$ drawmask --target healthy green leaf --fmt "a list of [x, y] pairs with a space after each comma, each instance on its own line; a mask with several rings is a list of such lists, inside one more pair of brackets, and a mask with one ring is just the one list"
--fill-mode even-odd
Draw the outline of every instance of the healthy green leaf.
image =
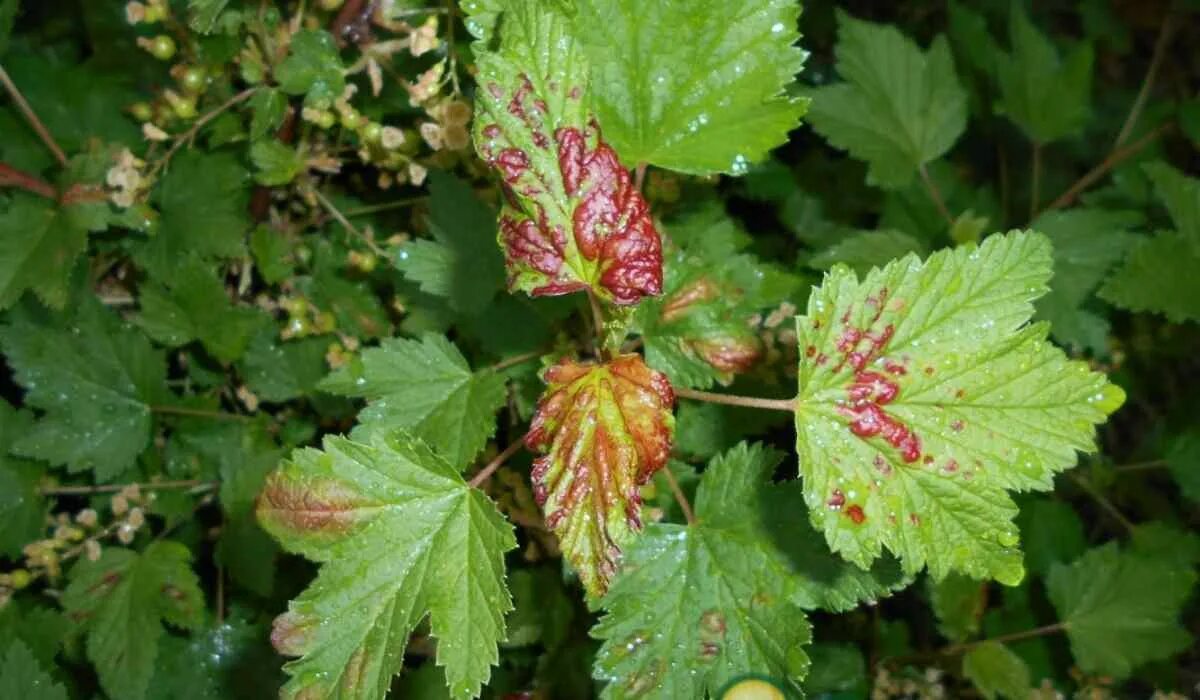
[[30, 650], [37, 661], [43, 666], [52, 666], [72, 626], [65, 616], [56, 609], [34, 604], [20, 598], [11, 600], [4, 608], [0, 609], [0, 658], [15, 644], [22, 644]]
[[276, 284], [294, 275], [294, 267], [291, 260], [292, 246], [284, 233], [269, 226], [259, 226], [252, 232], [250, 240], [250, 249], [259, 273], [268, 284]]
[[7, 50], [12, 29], [19, 6], [18, 0], [0, 0], [0, 56]]
[[0, 660], [0, 697], [27, 700], [68, 700], [67, 691], [45, 672], [28, 648], [21, 641], [10, 645], [6, 654]]
[[1164, 162], [1157, 161], [1143, 165], [1143, 169], [1153, 182], [1156, 195], [1165, 205], [1178, 232], [1192, 241], [1200, 252], [1200, 179], [1187, 176]]
[[802, 69], [806, 53], [797, 46], [800, 4], [792, 0], [750, 0], [731, 6], [718, 0], [646, 3], [635, 0], [584, 0], [576, 5], [575, 34], [584, 42], [592, 68], [591, 101], [603, 129], [626, 165], [645, 163], [692, 174], [745, 174], [750, 163], [762, 160], [771, 149], [785, 142], [806, 111], [807, 101], [787, 95], [787, 88]]
[[981, 617], [987, 605], [986, 594], [986, 584], [960, 574], [952, 574], [941, 580], [928, 579], [930, 602], [938, 622], [938, 630], [944, 637], [953, 642], [962, 642], [978, 633], [981, 623]]
[[305, 169], [305, 162], [301, 153], [275, 140], [259, 140], [252, 144], [249, 152], [251, 160], [257, 169], [255, 180], [260, 184], [267, 186], [279, 186], [288, 184]]
[[345, 85], [342, 65], [334, 39], [327, 31], [304, 29], [292, 36], [288, 56], [275, 70], [275, 77], [281, 89], [290, 95], [305, 95], [305, 104], [320, 108], [326, 108], [341, 95]]
[[194, 257], [178, 263], [174, 274], [163, 284], [144, 285], [138, 300], [142, 310], [136, 321], [151, 338], [169, 347], [175, 347], [197, 340], [220, 362], [227, 364], [242, 356], [256, 327], [266, 317], [253, 307], [237, 306], [229, 300], [230, 294], [223, 282], [209, 265]]
[[603, 642], [596, 661], [595, 676], [609, 682], [601, 696], [607, 698], [657, 697], [690, 700], [716, 694], [729, 680], [756, 672], [786, 683], [797, 693], [810, 663], [801, 647], [810, 641], [809, 625], [799, 601], [805, 583], [791, 572], [767, 535], [745, 515], [779, 459], [761, 447], [742, 445], [713, 461], [704, 474], [696, 499], [696, 525], [653, 524], [626, 550], [621, 572], [603, 602], [606, 613], [591, 633]]
[[1200, 431], [1194, 428], [1173, 439], [1166, 456], [1168, 467], [1184, 495], [1194, 501], [1200, 502]]
[[659, 294], [662, 284], [661, 241], [642, 195], [610, 146], [604, 142], [586, 104], [588, 82], [586, 61], [561, 7], [541, 0], [510, 0], [504, 16], [500, 50], [480, 54], [474, 139], [478, 155], [503, 176], [505, 196], [499, 219], [499, 241], [505, 252], [509, 288], [538, 296], [553, 296], [587, 290], [614, 304], [633, 305], [645, 296]]
[[804, 682], [804, 690], [807, 695], [815, 697], [846, 697], [859, 698], [868, 696], [868, 687], [866, 663], [862, 652], [855, 646], [851, 644], [818, 643], [812, 645], [808, 651], [811, 661], [811, 669]]
[[1197, 253], [1195, 242], [1181, 232], [1164, 230], [1134, 247], [1123, 263], [1105, 282], [1098, 292], [1101, 297], [1119, 307], [1133, 311], [1160, 313], [1173, 322], [1200, 321], [1200, 275], [1192, 274], [1200, 264], [1200, 253]]
[[180, 265], [190, 260], [193, 255], [203, 258], [220, 257], [230, 258], [243, 256], [245, 250], [244, 239], [248, 229], [249, 177], [235, 155], [227, 153], [208, 154], [197, 150], [186, 150], [174, 158], [158, 189], [158, 203], [162, 214], [157, 232], [137, 248], [137, 259], [159, 280], [168, 282]]
[[32, 426], [32, 416], [29, 412], [16, 410], [5, 401], [0, 400], [0, 555], [6, 555], [14, 559], [19, 557], [25, 544], [39, 538], [45, 529], [47, 506], [38, 488], [45, 469], [36, 463], [9, 456], [17, 439], [28, 433]]
[[204, 598], [197, 579], [190, 566], [191, 554], [182, 544], [168, 540], [157, 540], [141, 554], [114, 547], [107, 548], [98, 561], [81, 560], [70, 570], [70, 582], [62, 596], [63, 607], [87, 634], [87, 656], [99, 673], [101, 685], [108, 694], [121, 700], [139, 700], [144, 697], [154, 669], [159, 643], [164, 631], [160, 620], [179, 628], [196, 629], [203, 620]]
[[496, 216], [493, 210], [477, 198], [469, 185], [456, 177], [441, 171], [434, 171], [430, 177], [430, 228], [434, 241], [419, 239], [405, 246], [397, 252], [396, 267], [429, 294], [446, 298], [452, 309], [470, 315], [479, 314], [490, 304], [495, 295], [504, 285], [504, 261], [496, 246]]
[[255, 142], [281, 126], [286, 115], [287, 106], [287, 97], [281, 90], [274, 88], [264, 88], [251, 97], [248, 104], [252, 112], [252, 117], [249, 135], [250, 139]]
[[838, 72], [847, 82], [823, 87], [810, 92], [813, 102], [808, 117], [816, 130], [836, 147], [869, 164], [868, 179], [881, 187], [897, 189], [907, 186], [921, 167], [947, 153], [966, 127], [967, 95], [959, 83], [947, 40], [939, 35], [924, 54], [918, 46], [892, 26], [866, 22], [842, 13], [839, 17], [839, 40], [836, 49]]
[[1040, 234], [1015, 232], [990, 236], [979, 247], [969, 245], [932, 254], [924, 263], [912, 255], [869, 273], [861, 282], [846, 267], [835, 266], [809, 300], [806, 315], [798, 318], [800, 361], [796, 446], [813, 524], [825, 533], [831, 549], [865, 567], [885, 549], [897, 554], [909, 574], [927, 565], [934, 579], [956, 570], [976, 578], [992, 577], [1012, 586], [1024, 576], [1013, 519], [1017, 511], [1006, 490], [1050, 490], [1053, 475], [1075, 464], [1076, 452], [1093, 450], [1094, 427], [1121, 404], [1124, 393], [1082, 362], [1070, 362], [1047, 341], [1045, 324], [1028, 325], [1033, 300], [1044, 293], [1051, 269], [1050, 243]]
[[750, 322], [753, 310], [747, 306], [725, 270], [714, 269], [682, 251], [668, 256], [665, 267], [664, 295], [644, 300], [637, 308], [635, 319], [642, 336], [648, 364], [665, 373], [673, 385], [705, 389], [717, 382], [728, 384], [735, 374], [747, 371], [762, 356], [762, 344]]
[[1020, 3], [1012, 3], [1010, 20], [1010, 53], [1000, 53], [995, 56], [997, 77], [1002, 95], [998, 109], [1015, 122], [1034, 143], [1047, 143], [1078, 134], [1089, 116], [1093, 55], [1091, 45], [1082, 44], [1073, 49], [1064, 61], [1050, 40], [1035, 27]]
[[820, 269], [827, 269], [838, 263], [847, 264], [856, 274], [865, 275], [873, 268], [883, 266], [892, 260], [911, 253], [923, 256], [926, 252], [923, 244], [915, 238], [903, 232], [892, 230], [850, 232], [834, 245], [814, 255], [809, 261], [810, 266]]
[[665, 376], [647, 367], [638, 354], [622, 354], [603, 362], [580, 362], [565, 357], [541, 373], [546, 386], [524, 441], [528, 449], [543, 454], [534, 461], [531, 477], [534, 499], [544, 512], [546, 526], [557, 536], [565, 558], [582, 581], [590, 601], [603, 596], [618, 568], [623, 550], [642, 528], [640, 487], [668, 462], [674, 433], [673, 390]]
[[368, 403], [359, 416], [359, 426], [406, 429], [426, 441], [453, 465], [461, 469], [469, 465], [495, 430], [495, 412], [505, 404], [505, 378], [490, 370], [472, 371], [459, 350], [442, 336], [426, 334], [419, 340], [388, 338], [379, 347], [366, 349], [354, 361], [330, 374], [319, 386], [322, 390], [341, 395], [366, 398]]
[[94, 468], [97, 481], [109, 480], [128, 468], [151, 440], [152, 406], [167, 402], [165, 361], [140, 332], [123, 324], [93, 298], [87, 297], [71, 318], [51, 317], [28, 312], [10, 314], [8, 324], [0, 328], [0, 344], [17, 379], [26, 389], [25, 404], [45, 412], [39, 421], [13, 444], [16, 453], [67, 466], [72, 473]]
[[1167, 658], [1190, 645], [1192, 637], [1176, 620], [1196, 581], [1194, 569], [1178, 567], [1174, 562], [1121, 551], [1115, 541], [1089, 551], [1069, 566], [1057, 564], [1051, 568], [1046, 580], [1048, 593], [1066, 630], [1076, 662], [1084, 672], [1102, 674], [1119, 679], [1125, 678], [1139, 665], [1148, 661]]
[[203, 34], [207, 34], [212, 32], [219, 16], [230, 0], [188, 0], [188, 7], [189, 17], [188, 24], [190, 28]]
[[268, 630], [234, 617], [219, 625], [197, 632], [187, 638], [169, 636], [163, 640], [154, 675], [147, 696], [148, 700], [228, 700], [232, 698], [272, 698], [283, 680], [278, 671], [278, 658], [267, 642]]
[[302, 657], [284, 666], [291, 677], [280, 697], [382, 698], [401, 667], [408, 637], [417, 623], [429, 613], [432, 635], [438, 640], [437, 663], [445, 668], [452, 698], [476, 697], [498, 658], [497, 645], [505, 636], [504, 616], [513, 606], [504, 582], [504, 553], [517, 545], [510, 527], [485, 495], [465, 484], [455, 468], [408, 434], [399, 433], [364, 444], [337, 437], [326, 437], [323, 451], [300, 449], [271, 476], [258, 505], [259, 521], [288, 549], [322, 564], [317, 580], [275, 622], [271, 640], [282, 654]]
[[1084, 552], [1086, 545], [1083, 523], [1074, 508], [1064, 502], [1047, 498], [1027, 499], [1020, 503], [1021, 510], [1016, 520], [1020, 530], [1025, 552], [1025, 568], [1034, 575], [1045, 575], [1055, 563], [1066, 563], [1072, 561]]
[[252, 339], [240, 364], [241, 372], [250, 390], [261, 399], [273, 402], [283, 402], [313, 394], [327, 372], [326, 352], [332, 341], [330, 337], [314, 337], [283, 341], [279, 339], [276, 329], [272, 325], [261, 329]]
[[1030, 670], [1023, 660], [1006, 646], [997, 642], [989, 641], [973, 648], [963, 656], [963, 674], [971, 681], [986, 700], [993, 700], [998, 697], [1010, 700], [1028, 700], [1031, 690]]

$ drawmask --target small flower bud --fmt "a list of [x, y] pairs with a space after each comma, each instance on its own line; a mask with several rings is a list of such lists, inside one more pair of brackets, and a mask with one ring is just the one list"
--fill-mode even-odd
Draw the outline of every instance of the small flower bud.
[[99, 560], [102, 552], [100, 543], [92, 539], [88, 539], [84, 546], [84, 554], [88, 560], [94, 562]]
[[84, 527], [91, 528], [95, 527], [98, 521], [98, 516], [96, 511], [90, 508], [86, 508], [78, 512], [75, 517], [76, 522]]
[[111, 500], [111, 508], [113, 513], [118, 516], [122, 516], [128, 511], [129, 507], [127, 499], [124, 494], [116, 494]]
[[130, 544], [133, 541], [135, 533], [135, 529], [126, 523], [119, 526], [117, 530], [117, 538], [120, 543], [126, 545]]
[[140, 528], [145, 524], [144, 511], [140, 508], [136, 507], [131, 509], [126, 520], [127, 524], [134, 528], [135, 530]]

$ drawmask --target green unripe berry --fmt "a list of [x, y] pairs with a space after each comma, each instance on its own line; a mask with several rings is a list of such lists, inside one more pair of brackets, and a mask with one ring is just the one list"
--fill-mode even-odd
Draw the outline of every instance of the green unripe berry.
[[382, 133], [382, 126], [377, 122], [369, 122], [362, 128], [361, 137], [364, 141], [371, 142], [377, 142], [380, 140]]
[[30, 583], [32, 579], [30, 572], [25, 569], [16, 569], [10, 573], [10, 582], [14, 590], [20, 590], [26, 588]]
[[148, 4], [145, 8], [142, 21], [147, 24], [151, 24], [159, 22], [165, 19], [166, 14], [165, 7], [155, 4]]
[[194, 98], [186, 98], [177, 100], [172, 103], [172, 108], [175, 114], [178, 118], [186, 120], [195, 118], [197, 114], [196, 105]]
[[317, 315], [314, 327], [317, 334], [325, 334], [333, 332], [337, 327], [337, 323], [336, 318], [333, 313], [326, 311]]
[[174, 41], [171, 37], [164, 34], [156, 36], [151, 41], [148, 50], [155, 58], [164, 61], [169, 60], [176, 54], [176, 45]]
[[203, 91], [207, 83], [207, 77], [204, 69], [197, 67], [188, 67], [182, 74], [179, 79], [181, 87], [187, 92], [193, 94], [197, 94]]
[[272, 28], [278, 25], [281, 19], [280, 11], [275, 7], [268, 7], [263, 15], [263, 21], [267, 26]]
[[351, 109], [341, 111], [339, 120], [342, 127], [349, 130], [356, 130], [365, 122], [365, 118], [355, 110]]
[[376, 268], [378, 261], [377, 256], [371, 252], [367, 252], [351, 251], [348, 256], [348, 261], [351, 266], [365, 273], [370, 273]]
[[344, 4], [344, 0], [320, 0], [319, 4], [321, 8], [326, 11], [334, 11], [339, 9]]
[[138, 102], [130, 106], [129, 110], [132, 116], [137, 120], [141, 122], [149, 121], [153, 118], [154, 114], [152, 107], [147, 102]]
[[301, 317], [306, 316], [310, 310], [310, 306], [306, 299], [298, 297], [283, 300], [280, 305], [291, 314], [289, 315]]

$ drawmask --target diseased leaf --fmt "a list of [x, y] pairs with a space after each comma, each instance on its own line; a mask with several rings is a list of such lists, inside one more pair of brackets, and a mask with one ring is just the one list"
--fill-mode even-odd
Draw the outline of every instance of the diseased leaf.
[[635, 318], [641, 332], [648, 364], [664, 372], [674, 385], [706, 389], [716, 382], [728, 384], [735, 374], [748, 370], [763, 354], [762, 344], [750, 322], [752, 312], [724, 270], [711, 268], [681, 250], [668, 257], [665, 269], [665, 290], [663, 296], [644, 300], [638, 307]]
[[26, 388], [25, 404], [45, 412], [33, 427], [14, 442], [15, 453], [66, 466], [72, 473], [94, 468], [97, 481], [108, 481], [126, 469], [150, 443], [152, 422], [151, 406], [167, 402], [165, 361], [160, 351], [155, 350], [140, 332], [123, 324], [91, 296], [86, 298], [71, 318], [53, 317], [26, 312], [10, 314], [8, 324], [0, 328], [0, 343], [18, 382]]
[[51, 677], [42, 667], [26, 645], [18, 641], [9, 646], [6, 654], [0, 655], [0, 697], [27, 700], [69, 700], [66, 690]]
[[153, 672], [163, 629], [160, 620], [182, 629], [196, 629], [203, 620], [204, 598], [197, 579], [190, 566], [191, 554], [182, 544], [168, 540], [157, 540], [141, 554], [115, 547], [106, 548], [98, 561], [81, 560], [70, 570], [70, 582], [62, 596], [62, 605], [87, 634], [87, 655], [98, 671], [101, 685], [110, 696], [124, 700], [139, 700], [144, 697]]
[[992, 700], [999, 697], [1008, 700], [1028, 700], [1031, 690], [1030, 670], [1021, 657], [999, 642], [988, 641], [971, 649], [963, 656], [963, 674], [971, 681], [986, 700]]
[[536, 0], [510, 0], [502, 22], [500, 50], [480, 55], [474, 138], [478, 155], [501, 174], [506, 194], [499, 218], [499, 242], [505, 253], [509, 288], [538, 296], [589, 290], [616, 304], [636, 304], [643, 296], [659, 294], [662, 287], [662, 245], [644, 199], [587, 111], [588, 85], [586, 57], [570, 31], [569, 21], [554, 5]]
[[1077, 134], [1082, 128], [1090, 113], [1090, 97], [1092, 74], [1093, 52], [1090, 44], [1079, 44], [1063, 61], [1051, 41], [1035, 27], [1020, 3], [1012, 3], [1010, 20], [1010, 52], [995, 54], [997, 77], [1002, 97], [998, 109], [1020, 127], [1034, 143], [1047, 143]]
[[1196, 581], [1195, 569], [1178, 566], [1168, 559], [1153, 558], [1121, 551], [1115, 541], [1089, 551], [1069, 566], [1057, 564], [1051, 568], [1046, 580], [1048, 593], [1066, 630], [1076, 662], [1083, 671], [1124, 679], [1141, 663], [1167, 658], [1190, 645], [1192, 636], [1178, 623], [1177, 618]]
[[476, 697], [498, 659], [497, 644], [505, 635], [505, 614], [513, 608], [504, 580], [504, 553], [517, 545], [512, 530], [486, 496], [464, 483], [456, 468], [404, 432], [363, 444], [338, 437], [326, 437], [323, 451], [300, 449], [270, 477], [258, 505], [259, 522], [289, 550], [322, 564], [316, 581], [275, 620], [272, 641], [281, 654], [300, 657], [284, 666], [291, 679], [281, 690], [281, 697], [383, 698], [402, 663], [409, 633], [428, 613], [432, 635], [438, 640], [437, 663], [445, 668], [451, 698]]
[[495, 430], [495, 413], [505, 403], [505, 378], [490, 370], [472, 371], [458, 349], [442, 336], [427, 333], [419, 340], [395, 338], [385, 340], [379, 347], [366, 349], [354, 361], [332, 373], [317, 386], [323, 390], [340, 395], [366, 398], [368, 403], [359, 416], [359, 426], [404, 429], [427, 442], [454, 466], [461, 469], [469, 465]]
[[886, 549], [898, 555], [906, 572], [915, 573], [926, 565], [937, 580], [954, 570], [975, 578], [994, 578], [1013, 586], [1024, 574], [1012, 519], [1017, 512], [1007, 490], [1050, 490], [1053, 475], [1075, 464], [1076, 452], [1093, 450], [1094, 427], [1123, 402], [1123, 392], [1081, 362], [1071, 362], [1045, 340], [1045, 324], [1028, 325], [1033, 300], [1044, 293], [1052, 264], [1049, 242], [1039, 234], [1015, 232], [931, 255], [924, 263], [912, 255], [869, 273], [861, 282], [845, 267], [835, 266], [809, 300], [806, 315], [798, 318], [800, 362], [797, 416], [797, 448], [811, 517], [833, 550], [864, 567]]
[[749, 0], [731, 6], [718, 0], [646, 3], [635, 0], [584, 0], [576, 4], [575, 33], [584, 44], [592, 68], [591, 103], [615, 150], [630, 168], [642, 162], [691, 174], [745, 174], [750, 163], [761, 161], [771, 149], [785, 142], [806, 111], [807, 101], [786, 93], [803, 66], [806, 53], [797, 46], [800, 3], [789, 0]]
[[815, 129], [835, 147], [848, 151], [855, 158], [868, 162], [868, 180], [879, 186], [900, 190], [911, 182], [919, 168], [947, 153], [966, 127], [967, 95], [959, 82], [947, 40], [939, 35], [926, 53], [893, 26], [870, 23], [839, 12], [839, 33], [836, 51], [838, 72], [847, 82], [818, 88], [810, 93], [813, 101], [808, 117]]
[[591, 598], [602, 597], [620, 565], [621, 551], [642, 527], [639, 488], [668, 461], [674, 434], [673, 391], [667, 377], [647, 367], [638, 355], [619, 356], [602, 364], [576, 362], [565, 358], [541, 374], [547, 386], [524, 441], [529, 450], [546, 454], [535, 459], [531, 475], [535, 499], [544, 512], [547, 527], [557, 534], [562, 550]]
[[468, 184], [454, 176], [440, 171], [434, 171], [430, 177], [430, 228], [434, 241], [420, 239], [406, 245], [397, 252], [396, 266], [408, 278], [418, 283], [426, 293], [445, 298], [452, 309], [470, 315], [480, 314], [504, 285], [504, 259], [496, 247], [496, 218], [493, 210], [477, 198]]
[[602, 698], [644, 697], [689, 699], [713, 696], [728, 682], [749, 673], [763, 674], [798, 690], [810, 664], [802, 648], [810, 641], [810, 628], [801, 605], [805, 583], [791, 572], [769, 537], [747, 513], [779, 459], [761, 447], [741, 445], [714, 460], [705, 471], [696, 498], [696, 525], [653, 524], [627, 549], [622, 569], [602, 603], [606, 612], [591, 633], [603, 642], [597, 657], [594, 676], [607, 682]]

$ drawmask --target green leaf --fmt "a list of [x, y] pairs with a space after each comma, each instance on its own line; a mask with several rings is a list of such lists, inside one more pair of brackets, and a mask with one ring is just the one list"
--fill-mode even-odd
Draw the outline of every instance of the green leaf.
[[264, 225], [258, 227], [252, 232], [250, 240], [250, 249], [259, 273], [268, 284], [277, 284], [294, 275], [294, 266], [291, 259], [292, 253], [292, 242], [288, 240], [284, 233], [270, 226]]
[[605, 300], [628, 306], [662, 291], [662, 245], [646, 202], [614, 151], [604, 140], [587, 107], [587, 64], [577, 40], [570, 33], [569, 20], [558, 5], [537, 0], [510, 0], [503, 20], [501, 48], [480, 54], [474, 137], [477, 154], [502, 175], [506, 192], [499, 216], [499, 242], [504, 250], [509, 288], [537, 296], [554, 296], [588, 290]]
[[12, 29], [19, 6], [18, 0], [0, 0], [0, 56], [2, 56], [7, 49]]
[[251, 141], [256, 142], [281, 126], [285, 118], [288, 104], [286, 95], [281, 90], [274, 88], [263, 88], [250, 98], [248, 105], [252, 111], [252, 115], [249, 136]]
[[1159, 313], [1172, 322], [1200, 321], [1200, 275], [1192, 274], [1200, 264], [1200, 255], [1193, 240], [1178, 231], [1164, 231], [1141, 243], [1131, 251], [1123, 263], [1105, 282], [1099, 292], [1100, 296], [1118, 307], [1133, 311]]
[[1143, 169], [1154, 185], [1155, 194], [1165, 205], [1178, 232], [1191, 241], [1200, 255], [1200, 179], [1189, 177], [1164, 162], [1157, 161], [1142, 165]]
[[1063, 502], [1047, 498], [1027, 499], [1020, 504], [1021, 510], [1016, 520], [1020, 528], [1025, 554], [1025, 565], [1027, 570], [1036, 575], [1045, 575], [1053, 564], [1071, 562], [1086, 550], [1086, 540], [1082, 521], [1071, 506]]
[[636, 0], [584, 0], [577, 4], [576, 35], [584, 42], [592, 68], [591, 101], [606, 134], [626, 165], [645, 163], [692, 174], [745, 174], [750, 163], [762, 160], [771, 149], [785, 142], [804, 114], [808, 101], [787, 95], [787, 90], [803, 67], [806, 53], [797, 46], [800, 4], [791, 0], [749, 0], [732, 7], [718, 0], [643, 3]]
[[1002, 97], [998, 109], [1014, 122], [1036, 143], [1047, 143], [1079, 133], [1090, 115], [1090, 96], [1092, 76], [1093, 51], [1090, 45], [1082, 44], [1072, 50], [1064, 62], [1050, 40], [1035, 27], [1020, 3], [1013, 3], [1010, 20], [1010, 52], [995, 54], [997, 76]]
[[207, 153], [197, 150], [186, 150], [174, 158], [158, 189], [158, 201], [161, 212], [161, 218], [156, 234], [137, 248], [137, 259], [158, 280], [169, 281], [179, 265], [190, 260], [190, 256], [233, 258], [245, 255], [244, 237], [248, 229], [249, 177], [235, 155], [227, 153]]
[[306, 168], [303, 156], [293, 148], [274, 140], [259, 140], [252, 144], [249, 152], [251, 160], [257, 169], [255, 180], [260, 184], [267, 186], [278, 186], [288, 184]]
[[326, 352], [333, 339], [329, 337], [313, 337], [284, 341], [280, 340], [276, 329], [271, 325], [263, 328], [254, 336], [241, 362], [241, 372], [250, 390], [263, 400], [274, 402], [283, 402], [313, 394], [327, 372]]
[[188, 0], [188, 11], [189, 15], [188, 24], [190, 28], [203, 34], [208, 34], [212, 32], [219, 16], [230, 0]]
[[939, 35], [926, 53], [893, 26], [869, 23], [839, 12], [839, 35], [836, 50], [838, 72], [847, 82], [818, 88], [810, 93], [813, 101], [808, 118], [818, 132], [837, 148], [848, 151], [855, 158], [868, 162], [868, 180], [879, 186], [896, 190], [908, 185], [921, 167], [947, 153], [966, 127], [967, 96], [958, 79], [948, 43]]
[[315, 268], [311, 276], [295, 280], [299, 291], [321, 311], [328, 311], [334, 314], [339, 332], [363, 339], [375, 338], [387, 335], [391, 329], [387, 314], [381, 304], [379, 296], [366, 281], [352, 279], [343, 274], [340, 267], [345, 258], [345, 250], [337, 250], [326, 244], [318, 244]]
[[815, 643], [809, 648], [808, 653], [812, 662], [810, 671], [804, 682], [805, 693], [810, 696], [836, 698], [860, 698], [867, 697], [868, 687], [866, 662], [861, 651], [851, 644]]
[[874, 268], [883, 266], [892, 260], [910, 253], [922, 255], [926, 252], [922, 243], [910, 235], [894, 230], [850, 232], [834, 245], [814, 255], [809, 261], [810, 266], [820, 269], [827, 269], [838, 263], [846, 264], [857, 274], [864, 275]]
[[982, 615], [986, 606], [986, 584], [960, 574], [952, 574], [941, 580], [928, 579], [930, 602], [938, 622], [938, 630], [944, 637], [952, 642], [962, 642], [978, 633], [980, 628]]
[[147, 697], [151, 700], [228, 700], [232, 698], [264, 698], [273, 696], [283, 681], [278, 671], [279, 659], [267, 643], [268, 629], [246, 623], [235, 616], [224, 623], [195, 633], [187, 638], [169, 636], [163, 640], [153, 679]]
[[452, 466], [411, 436], [400, 433], [364, 444], [337, 437], [326, 437], [323, 451], [300, 449], [270, 478], [258, 505], [259, 522], [288, 549], [322, 564], [317, 580], [276, 620], [271, 640], [282, 654], [302, 657], [284, 666], [291, 677], [280, 697], [382, 698], [401, 667], [409, 633], [429, 613], [432, 635], [438, 640], [437, 663], [445, 668], [452, 698], [476, 697], [498, 659], [497, 644], [505, 635], [504, 616], [513, 606], [504, 582], [504, 553], [517, 545], [511, 529], [487, 497], [466, 484]]
[[1123, 679], [1143, 662], [1167, 658], [1191, 644], [1191, 635], [1178, 622], [1178, 616], [1196, 581], [1194, 569], [1177, 566], [1176, 562], [1121, 551], [1114, 541], [1090, 550], [1069, 566], [1057, 564], [1051, 568], [1046, 580], [1048, 594], [1066, 630], [1076, 662], [1083, 671]]
[[490, 370], [473, 371], [457, 348], [442, 336], [427, 333], [419, 340], [388, 338], [379, 347], [366, 349], [354, 361], [330, 374], [318, 387], [338, 395], [367, 398], [368, 403], [359, 416], [359, 425], [369, 427], [404, 428], [426, 441], [453, 465], [461, 469], [469, 465], [495, 430], [495, 414], [506, 400], [505, 378]]
[[1200, 430], [1194, 428], [1173, 439], [1166, 456], [1168, 468], [1184, 496], [1196, 502], [1200, 502]]
[[409, 279], [419, 284], [426, 293], [446, 298], [451, 308], [464, 314], [475, 315], [484, 310], [504, 284], [504, 261], [496, 246], [496, 216], [494, 211], [476, 197], [471, 187], [455, 176], [435, 170], [430, 177], [430, 228], [434, 241], [419, 239], [405, 246], [397, 253], [396, 266]]
[[623, 548], [635, 539], [642, 526], [640, 488], [668, 462], [674, 431], [672, 408], [675, 396], [666, 377], [646, 366], [639, 354], [621, 354], [604, 361], [577, 361], [567, 357], [544, 369], [541, 376], [546, 385], [523, 443], [538, 454], [530, 474], [534, 499], [544, 512], [546, 525], [558, 538], [563, 555], [582, 582], [590, 603], [604, 594], [619, 567]]
[[1121, 404], [1124, 393], [1082, 362], [1072, 362], [1046, 341], [1045, 324], [1028, 325], [1034, 299], [1044, 293], [1051, 269], [1050, 243], [1040, 234], [1014, 232], [990, 236], [981, 244], [937, 252], [923, 262], [911, 255], [870, 273], [861, 281], [846, 267], [834, 267], [810, 297], [806, 314], [798, 319], [800, 392], [796, 414], [797, 447], [812, 524], [823, 531], [832, 550], [865, 567], [885, 549], [897, 554], [909, 574], [927, 566], [936, 580], [953, 571], [1014, 585], [1024, 576], [1013, 520], [1017, 510], [1007, 490], [1050, 490], [1054, 474], [1074, 465], [1077, 451], [1094, 450], [1094, 427]]
[[29, 312], [10, 315], [8, 324], [0, 328], [0, 343], [17, 379], [26, 389], [25, 404], [45, 412], [39, 421], [13, 444], [16, 453], [67, 466], [72, 473], [94, 468], [97, 481], [107, 481], [125, 470], [150, 443], [153, 405], [166, 403], [165, 361], [140, 332], [124, 324], [89, 296], [70, 319], [39, 316]]
[[292, 36], [288, 56], [275, 70], [274, 75], [281, 89], [290, 95], [306, 95], [305, 104], [325, 109], [341, 95], [345, 86], [342, 63], [333, 37], [327, 31], [304, 29]]
[[176, 347], [197, 340], [220, 362], [227, 364], [242, 356], [256, 327], [266, 316], [253, 307], [238, 306], [230, 301], [230, 294], [223, 281], [209, 266], [195, 257], [179, 262], [176, 271], [165, 284], [150, 284], [142, 287], [139, 302], [141, 309], [137, 322], [151, 338], [169, 347]]
[[142, 554], [114, 547], [106, 548], [98, 561], [81, 560], [72, 568], [62, 602], [64, 609], [87, 633], [87, 658], [95, 665], [105, 692], [119, 700], [139, 700], [144, 697], [154, 669], [160, 640], [164, 630], [159, 620], [184, 629], [196, 629], [203, 620], [204, 598], [197, 579], [190, 566], [191, 554], [182, 544], [168, 540], [154, 541]]
[[975, 686], [985, 700], [992, 700], [998, 697], [1010, 700], [1028, 700], [1032, 688], [1029, 668], [1021, 658], [1004, 645], [998, 642], [988, 641], [973, 648], [963, 656], [963, 673]]
[[14, 560], [19, 559], [24, 545], [42, 536], [46, 526], [47, 505], [39, 489], [44, 470], [41, 465], [9, 455], [16, 440], [29, 432], [33, 424], [32, 415], [26, 411], [18, 411], [5, 401], [0, 400], [0, 555], [6, 555]]
[[793, 575], [768, 536], [745, 514], [779, 459], [761, 447], [741, 445], [710, 463], [697, 492], [695, 525], [651, 524], [626, 552], [620, 573], [602, 603], [607, 611], [591, 633], [603, 642], [596, 659], [595, 676], [609, 682], [601, 697], [610, 698], [646, 697], [691, 699], [714, 695], [728, 682], [749, 673], [762, 674], [788, 684], [797, 693], [810, 663], [801, 646], [810, 642], [810, 628], [800, 603], [804, 581]]
[[16, 642], [10, 646], [0, 662], [0, 697], [28, 700], [68, 700], [67, 691], [44, 671], [29, 649], [22, 642]]
[[0, 657], [7, 653], [8, 649], [17, 644], [25, 645], [41, 665], [51, 667], [56, 663], [56, 658], [72, 626], [65, 616], [56, 609], [34, 604], [26, 600], [12, 599], [4, 608], [0, 609]]
[[759, 360], [763, 351], [762, 344], [750, 322], [754, 310], [747, 305], [725, 269], [715, 269], [696, 258], [680, 251], [668, 257], [665, 267], [664, 292], [661, 297], [651, 297], [640, 303], [634, 316], [644, 342], [647, 364], [666, 373], [673, 385], [705, 389], [717, 382], [728, 384], [736, 374], [745, 372]]

